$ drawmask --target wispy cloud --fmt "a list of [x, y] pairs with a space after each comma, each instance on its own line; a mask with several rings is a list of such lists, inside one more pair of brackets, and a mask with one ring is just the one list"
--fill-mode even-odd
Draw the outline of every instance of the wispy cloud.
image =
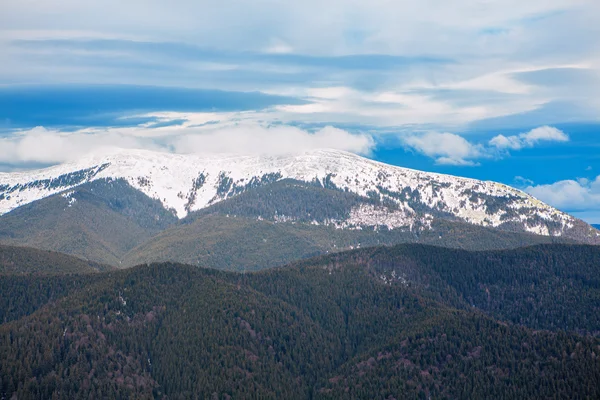
[[307, 101], [295, 97], [274, 95], [257, 92], [238, 92], [187, 88], [123, 85], [11, 85], [0, 88], [0, 128], [43, 126], [72, 126], [81, 127], [137, 125], [144, 122], [152, 122], [151, 117], [140, 118], [139, 114], [143, 113], [168, 111], [185, 112], [205, 112], [258, 111], [270, 108], [280, 104], [303, 104]]
[[[544, 0], [488, 2], [473, 5], [471, 1], [462, 0], [450, 3], [439, 0], [420, 2], [405, 0], [391, 2], [384, 0], [323, 1], [309, 0], [298, 3], [264, 1], [260, 0], [250, 3], [233, 0], [224, 0], [217, 3], [204, 1], [176, 0], [168, 3], [131, 1], [125, 4], [116, 0], [89, 0], [85, 1], [65, 0], [35, 0], [24, 3], [20, 2], [4, 3], [0, 9], [0, 26], [14, 33], [33, 31], [49, 33], [55, 31], [63, 36], [69, 32], [88, 32], [109, 37], [154, 38], [170, 41], [194, 42], [206, 46], [247, 51], [259, 51], [272, 45], [274, 38], [283, 41], [302, 54], [356, 54], [374, 52], [395, 54], [428, 53], [455, 53], [466, 45], [471, 52], [486, 51], [513, 51], [520, 46], [525, 47], [527, 35], [539, 35], [538, 28], [544, 24], [579, 19], [580, 24], [561, 34], [570, 36], [592, 24], [584, 18], [585, 14], [597, 10], [597, 3], [592, 0]], [[481, 35], [487, 31], [508, 31], [512, 37], [512, 43], [507, 43], [503, 35]], [[351, 32], [361, 32], [358, 40]], [[496, 45], [495, 49], [489, 49], [491, 43]]]
[[[37, 0], [0, 6], [0, 49], [4, 57], [0, 67], [0, 84], [88, 83], [173, 86], [245, 92], [281, 93], [343, 87], [349, 89], [341, 98], [314, 98], [313, 104], [302, 107], [284, 107], [275, 118], [304, 119], [317, 122], [392, 125], [436, 124], [443, 131], [474, 123], [511, 123], [503, 118], [515, 117], [521, 126], [597, 120], [600, 113], [600, 50], [597, 40], [600, 28], [592, 16], [600, 14], [600, 3], [592, 0], [547, 0], [487, 2], [476, 5], [464, 0], [456, 2], [403, 0], [392, 3], [386, 0], [341, 2], [334, 0], [294, 3], [257, 1], [250, 5], [234, 0], [209, 5], [205, 1], [177, 0], [166, 6], [159, 3], [143, 4], [109, 1]], [[550, 106], [559, 102], [566, 111], [560, 115]]]
[[[364, 155], [369, 154], [379, 142], [390, 139], [406, 149], [430, 157], [437, 165], [478, 166], [483, 159], [497, 159], [509, 156], [509, 151], [516, 151], [526, 147], [533, 147], [542, 142], [562, 142], [568, 140], [567, 134], [553, 127], [543, 126], [518, 135], [506, 136], [498, 135], [488, 142], [477, 142], [451, 132], [428, 131], [417, 133], [410, 129], [395, 129], [373, 126], [364, 128], [341, 129], [324, 122], [311, 122], [310, 118], [298, 118], [299, 113], [326, 112], [334, 116], [339, 99], [347, 98], [350, 88], [311, 89], [303, 104], [268, 107], [262, 110], [244, 110], [244, 105], [254, 97], [243, 94], [220, 92], [207, 104], [218, 104], [221, 96], [233, 96], [233, 102], [223, 109], [197, 112], [193, 108], [212, 108], [202, 104], [193, 104], [198, 98], [193, 90], [190, 103], [184, 102], [182, 108], [192, 111], [146, 112], [130, 114], [135, 110], [125, 109], [101, 96], [93, 99], [91, 105], [97, 110], [107, 104], [107, 108], [98, 115], [88, 115], [88, 106], [81, 107], [75, 120], [70, 114], [75, 108], [40, 108], [51, 113], [51, 118], [44, 114], [31, 113], [29, 121], [49, 121], [54, 124], [44, 127], [14, 129], [14, 122], [1, 140], [0, 163], [7, 164], [38, 163], [58, 163], [76, 158], [83, 154], [108, 147], [141, 148], [182, 153], [189, 152], [280, 153], [324, 147], [341, 149]], [[407, 99], [387, 93], [369, 101], [380, 102], [408, 101]], [[351, 105], [358, 115], [370, 111], [360, 110], [360, 105], [369, 106], [367, 101]], [[266, 102], [287, 100], [286, 97], [266, 96]], [[94, 121], [98, 119], [94, 126], [85, 126], [85, 121]], [[199, 91], [200, 99], [205, 99], [207, 93]], [[41, 96], [42, 105], [50, 98]], [[410, 109], [425, 108], [425, 103]], [[151, 101], [147, 106], [151, 111], [154, 106]], [[61, 116], [62, 111], [67, 112], [67, 118]], [[69, 103], [73, 98], [61, 101]]]

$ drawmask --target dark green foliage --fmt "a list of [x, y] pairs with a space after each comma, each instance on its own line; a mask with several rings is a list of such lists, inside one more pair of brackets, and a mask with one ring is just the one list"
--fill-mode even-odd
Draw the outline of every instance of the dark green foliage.
[[237, 196], [222, 202], [217, 203], [205, 209], [192, 213], [183, 221], [188, 224], [200, 217], [215, 213], [225, 215], [273, 220], [286, 217], [298, 222], [313, 222], [323, 223], [333, 220], [342, 220], [349, 217], [352, 208], [364, 203], [376, 203], [365, 198], [350, 193], [295, 180], [287, 179], [268, 185], [256, 185], [254, 190], [245, 191]]
[[187, 202], [185, 206], [186, 211], [190, 212], [195, 203], [196, 199], [197, 191], [203, 187], [206, 181], [207, 175], [203, 172], [198, 175], [198, 176], [193, 182], [192, 187], [190, 193], [187, 198]]
[[113, 267], [80, 259], [60, 253], [24, 247], [10, 246], [0, 245], [0, 275], [33, 274], [41, 274], [45, 275], [54, 274], [79, 273], [94, 273], [113, 269]]
[[410, 285], [423, 295], [456, 307], [467, 309], [477, 308], [496, 318], [538, 329], [567, 330], [600, 335], [600, 246], [554, 244], [499, 251], [473, 252], [418, 245], [403, 245], [386, 248], [372, 248], [325, 257], [320, 261], [325, 265], [343, 263], [357, 263], [370, 269], [372, 274], [396, 285]]
[[218, 196], [216, 197], [225, 197], [229, 191], [230, 191], [233, 184], [233, 180], [224, 173], [222, 172], [219, 176], [217, 191], [216, 195]]
[[[590, 246], [542, 246], [509, 252], [468, 252], [414, 245], [360, 250], [301, 262], [293, 266], [240, 275], [169, 263], [148, 265], [100, 274], [44, 278], [37, 276], [6, 276], [0, 280], [3, 295], [19, 297], [22, 310], [14, 310], [0, 327], [0, 392], [4, 397], [31, 398], [158, 398], [179, 399], [230, 398], [315, 399], [350, 398], [412, 399], [537, 398], [591, 399], [600, 397], [600, 340], [594, 336], [563, 332], [558, 325], [549, 330], [532, 330], [526, 325], [537, 326], [536, 309], [519, 307], [522, 297], [505, 295], [506, 308], [520, 309], [523, 326], [498, 321], [499, 310], [481, 308], [496, 318], [492, 319], [467, 302], [480, 282], [506, 293], [522, 293], [527, 285], [533, 293], [553, 276], [582, 285], [565, 285], [565, 298], [578, 298], [582, 287], [597, 290], [598, 249]], [[590, 307], [566, 300], [562, 309], [556, 305], [552, 312], [562, 315], [591, 313]], [[34, 288], [41, 293], [54, 292], [36, 297]]]
[[[330, 173], [326, 175], [326, 176], [323, 180], [322, 184], [323, 188], [333, 190], [340, 190], [335, 184], [332, 180], [333, 174]], [[316, 182], [319, 183], [318, 179], [316, 179]]]
[[[377, 186], [377, 190], [382, 194], [392, 199], [399, 200], [405, 203], [414, 211], [421, 214], [429, 214], [435, 217], [451, 221], [458, 220], [452, 214], [433, 208], [422, 202], [421, 196], [418, 190], [413, 190], [406, 186], [403, 190], [398, 192], [389, 190], [382, 186]], [[431, 182], [432, 191], [434, 191], [441, 185]]]
[[47, 276], [42, 279], [38, 274], [36, 280], [30, 275], [23, 275], [19, 276], [11, 275], [0, 275], [0, 292], [2, 295], [0, 298], [0, 323], [4, 323], [12, 321], [31, 314], [43, 306], [58, 300], [90, 283], [105, 278], [99, 274], [92, 276], [85, 274], [73, 274], [71, 275], [53, 275]]
[[[0, 324], [30, 314], [42, 305], [62, 297], [71, 291], [79, 288], [82, 283], [89, 282], [91, 278], [83, 274], [88, 274], [111, 270], [115, 268], [104, 265], [79, 259], [74, 257], [59, 253], [23, 247], [4, 246], [0, 245], [0, 307]], [[47, 277], [43, 279], [30, 280], [31, 275]], [[64, 278], [68, 274], [74, 274], [69, 278]]]
[[[527, 331], [499, 325], [493, 321], [473, 316], [446, 315], [426, 322], [421, 331], [402, 336], [398, 340], [355, 358], [336, 371], [336, 376], [323, 381], [317, 397], [327, 399], [395, 398], [400, 399], [538, 399], [577, 399], [594, 398], [600, 394], [595, 386], [600, 378], [600, 363], [596, 355], [598, 351], [598, 340], [588, 337]], [[591, 358], [585, 353], [593, 353]]]
[[264, 174], [260, 177], [253, 177], [248, 182], [240, 184], [234, 183], [233, 180], [226, 173], [222, 172], [219, 176], [216, 196], [214, 200], [232, 197], [245, 192], [251, 189], [255, 189], [267, 185], [277, 182], [282, 177], [280, 173], [272, 173]]
[[469, 200], [473, 203], [482, 203], [486, 204], [486, 213], [490, 215], [495, 214], [500, 210], [504, 210], [507, 212], [501, 218], [508, 218], [516, 216], [518, 212], [506, 206], [511, 202], [518, 200], [518, 197], [510, 194], [501, 197], [488, 195], [484, 193], [477, 192], [470, 190], [464, 190], [462, 193], [470, 196]]

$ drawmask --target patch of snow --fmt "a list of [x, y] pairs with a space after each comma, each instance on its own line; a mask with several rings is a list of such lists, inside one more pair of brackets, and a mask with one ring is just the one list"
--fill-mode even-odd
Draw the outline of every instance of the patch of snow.
[[127, 302], [126, 301], [123, 297], [122, 294], [119, 294], [118, 298], [122, 305], [125, 306], [126, 306]]
[[387, 208], [382, 206], [377, 206], [370, 204], [362, 204], [352, 209], [349, 218], [335, 223], [336, 227], [341, 228], [356, 228], [366, 226], [370, 226], [375, 227], [384, 226], [390, 229], [409, 226], [413, 225], [416, 220], [416, 216], [414, 212], [400, 209], [391, 211]]

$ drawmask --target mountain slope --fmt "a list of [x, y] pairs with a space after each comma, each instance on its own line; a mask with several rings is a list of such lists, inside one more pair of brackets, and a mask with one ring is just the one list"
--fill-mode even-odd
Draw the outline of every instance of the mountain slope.
[[356, 205], [382, 205], [381, 200], [365, 198], [348, 192], [325, 188], [293, 180], [281, 180], [242, 193], [190, 214], [179, 223], [172, 226], [129, 252], [124, 258], [122, 265], [128, 266], [157, 261], [173, 261], [228, 270], [254, 270], [282, 265], [301, 258], [362, 247], [403, 243], [425, 243], [472, 250], [502, 249], [558, 241], [569, 241], [565, 239], [524, 233], [511, 233], [456, 221], [436, 219], [426, 227], [419, 227], [390, 229], [383, 227], [356, 229], [343, 229], [338, 225], [327, 222], [347, 219]]
[[159, 202], [151, 199], [131, 187], [123, 180], [110, 180], [103, 179], [78, 186], [71, 190], [50, 196], [22, 206], [0, 217], [0, 242], [6, 244], [31, 246], [37, 248], [57, 251], [112, 265], [119, 265], [123, 255], [130, 250], [176, 221], [175, 217], [161, 206]]
[[[226, 270], [249, 271], [280, 266], [299, 259], [363, 247], [404, 243], [423, 243], [472, 250], [506, 249], [542, 243], [551, 243], [558, 238], [521, 233], [511, 233], [455, 222], [441, 220], [432, 223], [431, 228], [418, 233], [399, 229], [393, 230], [361, 230], [338, 229], [328, 226], [290, 222], [278, 222], [241, 216], [226, 215], [216, 211], [186, 220], [167, 229], [128, 252], [120, 265], [127, 267], [144, 263], [172, 261]], [[221, 203], [224, 207], [228, 200]]]
[[[442, 219], [462, 222], [514, 232], [527, 232], [550, 236], [560, 236], [588, 243], [600, 243], [600, 233], [581, 221], [544, 204], [521, 191], [496, 183], [423, 172], [387, 165], [344, 152], [329, 150], [319, 150], [292, 156], [212, 156], [178, 155], [137, 151], [125, 151], [110, 156], [90, 158], [74, 163], [26, 173], [0, 174], [0, 212], [6, 212], [35, 200], [99, 179], [124, 179], [132, 187], [161, 202], [164, 208], [173, 211], [179, 218], [250, 190], [284, 179], [289, 179], [350, 193], [376, 202], [363, 201], [352, 206], [350, 212], [342, 218], [328, 219], [328, 224], [344, 228], [375, 226], [390, 228], [426, 229], [434, 219]], [[277, 214], [280, 219], [295, 220], [298, 216]]]
[[42, 274], [46, 275], [51, 274], [80, 273], [94, 273], [113, 269], [113, 267], [83, 260], [78, 258], [55, 252], [49, 251], [45, 251], [32, 248], [0, 245], [0, 275], [11, 274]]
[[[534, 330], [489, 318], [470, 305], [463, 309], [461, 294], [447, 290], [439, 292], [439, 302], [432, 299], [426, 284], [451, 284], [458, 292], [459, 282], [470, 282], [466, 260], [511, 258], [508, 278], [533, 267], [552, 272], [556, 253], [563, 256], [562, 265], [586, 264], [581, 276], [597, 276], [598, 247], [577, 248], [574, 252], [554, 246], [527, 249], [522, 252], [493, 252], [473, 253], [419, 246], [402, 246], [392, 249], [366, 249], [302, 262], [294, 266], [247, 274], [226, 273], [173, 264], [157, 264], [86, 277], [78, 289], [65, 291], [63, 296], [0, 326], [0, 391], [9, 399], [15, 392], [17, 398], [211, 398], [449, 398], [597, 398], [600, 394], [599, 338], [571, 333]], [[414, 272], [431, 274], [421, 283], [407, 274], [407, 281], [382, 279], [384, 268], [416, 265]], [[30, 285], [11, 284], [16, 277], [0, 277], [10, 298], [38, 282], [40, 278], [28, 277]], [[425, 261], [432, 254], [431, 261], [442, 261], [456, 270], [456, 280], [434, 280], [445, 270]], [[536, 308], [521, 307], [524, 325], [535, 324]], [[561, 315], [587, 313], [589, 309], [578, 309], [578, 304], [567, 303]], [[494, 279], [497, 268], [478, 269], [483, 275], [476, 279]], [[565, 279], [564, 296], [578, 297], [570, 282]], [[529, 286], [540, 278], [524, 273], [522, 286]], [[508, 303], [522, 300], [507, 296]], [[532, 290], [543, 294], [545, 286]]]

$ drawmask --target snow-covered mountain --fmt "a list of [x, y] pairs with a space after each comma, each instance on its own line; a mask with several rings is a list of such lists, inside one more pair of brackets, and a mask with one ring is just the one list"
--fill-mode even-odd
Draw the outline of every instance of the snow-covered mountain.
[[[448, 219], [486, 227], [551, 236], [561, 236], [589, 243], [599, 243], [600, 232], [573, 217], [545, 204], [522, 191], [497, 183], [424, 172], [388, 165], [345, 152], [333, 150], [316, 150], [297, 155], [275, 156], [221, 156], [179, 155], [127, 149], [108, 156], [89, 157], [76, 162], [34, 171], [0, 174], [0, 215], [31, 202], [62, 192], [67, 199], [70, 190], [82, 184], [102, 179], [124, 179], [134, 188], [159, 201], [179, 218], [183, 218], [193, 211], [200, 210], [254, 188], [285, 179], [292, 179], [352, 193], [378, 201], [366, 202], [355, 206], [345, 219], [325, 221], [339, 228], [386, 227], [390, 229], [405, 227], [411, 229], [416, 225], [425, 230], [435, 218]], [[294, 216], [278, 215], [278, 220], [293, 221]]]

